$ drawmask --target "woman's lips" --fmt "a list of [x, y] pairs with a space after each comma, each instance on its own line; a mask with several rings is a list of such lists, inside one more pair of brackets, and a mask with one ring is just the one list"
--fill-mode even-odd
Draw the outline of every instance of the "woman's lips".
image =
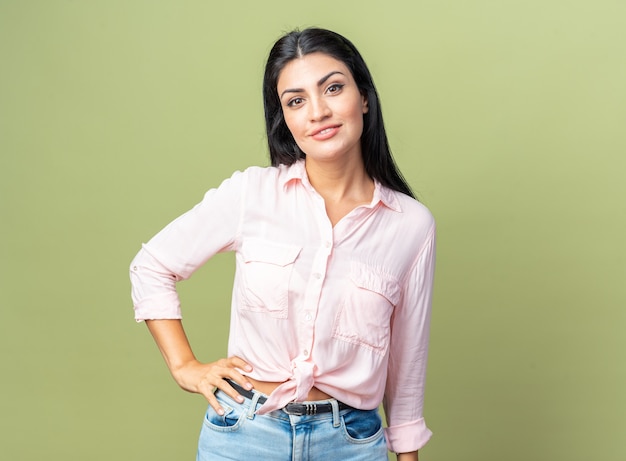
[[328, 126], [314, 132], [311, 136], [314, 139], [319, 141], [328, 139], [332, 137], [339, 131], [340, 125], [334, 125], [332, 126]]

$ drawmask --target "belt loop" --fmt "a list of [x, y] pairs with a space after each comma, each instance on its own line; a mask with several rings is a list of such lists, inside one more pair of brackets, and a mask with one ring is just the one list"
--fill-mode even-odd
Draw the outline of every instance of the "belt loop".
[[333, 427], [337, 428], [340, 426], [339, 407], [338, 403], [336, 399], [330, 399], [329, 401], [332, 407], [333, 421]]
[[258, 401], [262, 395], [262, 394], [258, 392], [254, 392], [254, 396], [252, 397], [249, 410], [247, 415], [248, 419], [254, 419], [255, 415], [256, 408], [258, 403]]

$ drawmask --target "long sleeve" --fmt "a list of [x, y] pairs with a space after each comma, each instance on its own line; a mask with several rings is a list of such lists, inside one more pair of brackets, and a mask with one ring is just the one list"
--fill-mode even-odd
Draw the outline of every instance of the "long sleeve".
[[392, 330], [387, 380], [383, 402], [388, 423], [386, 433], [389, 450], [396, 452], [411, 452], [419, 449], [428, 441], [432, 434], [426, 426], [423, 416], [423, 407], [431, 309], [431, 305], [435, 260], [435, 230], [434, 225], [412, 268], [405, 279], [402, 298], [396, 307], [392, 320]]
[[223, 182], [218, 188], [209, 190], [199, 204], [169, 224], [142, 247], [131, 263], [130, 270], [135, 317], [137, 321], [149, 319], [181, 319], [180, 303], [175, 287], [176, 282], [188, 278], [211, 257], [217, 253], [233, 249], [239, 230], [241, 219], [242, 202], [245, 194], [245, 174], [238, 172]]

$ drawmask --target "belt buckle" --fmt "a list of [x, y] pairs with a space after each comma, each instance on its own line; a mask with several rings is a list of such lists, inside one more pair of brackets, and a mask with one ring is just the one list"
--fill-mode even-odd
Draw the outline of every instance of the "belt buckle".
[[283, 409], [287, 414], [295, 416], [312, 416], [317, 414], [317, 404], [301, 403], [303, 404], [295, 403], [288, 403]]

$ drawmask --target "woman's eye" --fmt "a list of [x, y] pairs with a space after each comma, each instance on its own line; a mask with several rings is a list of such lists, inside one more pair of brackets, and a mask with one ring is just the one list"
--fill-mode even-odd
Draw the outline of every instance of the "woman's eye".
[[290, 100], [287, 104], [287, 106], [292, 107], [302, 104], [303, 100], [303, 98], [301, 98], [297, 97], [299, 98], [294, 98]]
[[333, 84], [329, 86], [327, 90], [330, 93], [334, 93], [338, 92], [342, 89], [344, 85], [342, 84]]

